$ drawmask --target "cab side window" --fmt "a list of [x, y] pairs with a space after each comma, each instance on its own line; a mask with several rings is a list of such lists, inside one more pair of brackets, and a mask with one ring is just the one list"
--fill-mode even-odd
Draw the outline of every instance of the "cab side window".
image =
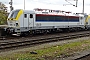
[[33, 18], [33, 14], [30, 14], [30, 18]]
[[24, 14], [24, 18], [27, 18], [27, 14]]

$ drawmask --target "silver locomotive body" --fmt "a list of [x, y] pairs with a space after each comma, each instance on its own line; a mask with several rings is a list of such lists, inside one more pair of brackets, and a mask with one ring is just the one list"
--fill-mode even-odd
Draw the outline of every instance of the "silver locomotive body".
[[35, 10], [35, 11], [24, 10], [18, 9], [20, 10], [13, 10], [9, 15], [7, 20], [8, 26], [7, 31], [9, 31], [8, 33], [15, 35], [14, 34], [20, 35], [23, 34], [35, 33], [38, 32], [40, 33], [45, 32], [50, 32], [51, 30], [55, 30], [53, 31], [57, 30], [61, 30], [70, 28], [71, 29], [77, 29], [75, 28], [85, 29], [86, 27], [89, 28], [90, 24], [90, 16], [88, 15], [81, 15], [77, 14], [76, 16], [76, 14], [72, 14], [60, 12], [56, 13], [58, 12], [48, 11], [44, 10], [46, 11], [40, 11], [42, 12], [38, 11]]

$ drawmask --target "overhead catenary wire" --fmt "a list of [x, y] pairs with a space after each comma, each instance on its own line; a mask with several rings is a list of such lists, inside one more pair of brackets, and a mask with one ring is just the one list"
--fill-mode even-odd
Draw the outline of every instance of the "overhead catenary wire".
[[[70, 4], [67, 5], [72, 5], [76, 7], [77, 7], [78, 1], [79, 0], [64, 0]], [[71, 3], [71, 2], [68, 1], [76, 1], [76, 5]]]

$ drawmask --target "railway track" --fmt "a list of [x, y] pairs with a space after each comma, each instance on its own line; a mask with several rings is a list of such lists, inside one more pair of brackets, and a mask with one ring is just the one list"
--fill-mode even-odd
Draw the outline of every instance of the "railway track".
[[36, 44], [40, 44], [44, 43], [57, 41], [69, 39], [77, 38], [81, 37], [90, 36], [90, 31], [85, 31], [81, 32], [77, 32], [73, 33], [75, 32], [71, 33], [59, 34], [50, 35], [40, 36], [33, 37], [29, 37], [25, 38], [27, 37], [23, 38], [25, 37], [17, 39], [5, 40], [0, 40], [0, 51], [11, 50], [11, 49], [15, 49], [19, 47], [30, 46], [32, 46]]
[[90, 60], [90, 49], [87, 50], [83, 51], [82, 51], [77, 54], [74, 55], [66, 58], [62, 60]]
[[76, 59], [74, 60], [90, 60], [90, 54], [88, 54], [86, 55]]

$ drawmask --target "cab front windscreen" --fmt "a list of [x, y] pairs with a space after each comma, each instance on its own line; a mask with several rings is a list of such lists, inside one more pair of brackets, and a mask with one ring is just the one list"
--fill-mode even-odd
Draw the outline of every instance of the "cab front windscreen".
[[11, 12], [10, 13], [8, 17], [9, 18], [14, 18], [15, 19], [16, 18], [18, 13], [20, 10], [16, 10]]

